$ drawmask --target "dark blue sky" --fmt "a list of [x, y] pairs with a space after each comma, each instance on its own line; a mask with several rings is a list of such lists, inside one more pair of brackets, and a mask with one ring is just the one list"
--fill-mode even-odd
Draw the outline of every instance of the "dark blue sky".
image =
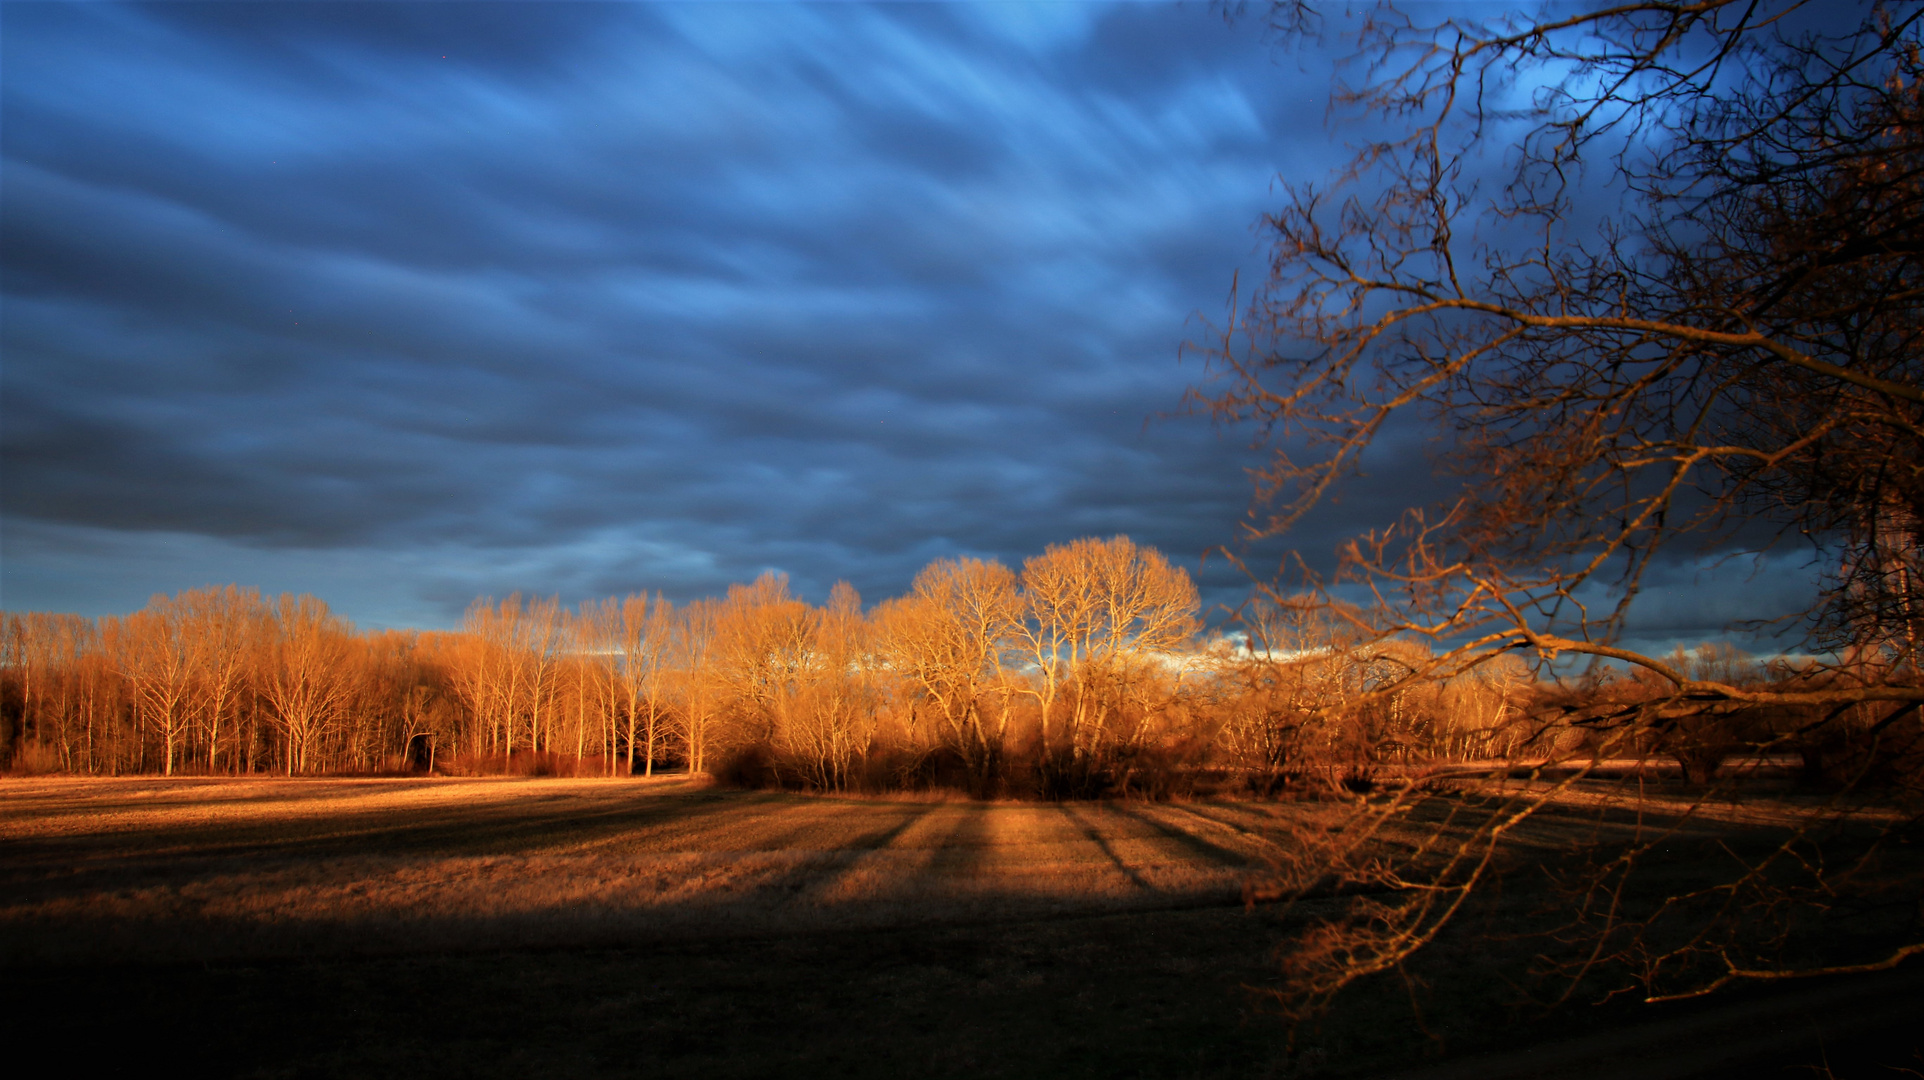
[[[1203, 4], [762, 5], [4, 3], [0, 221], [4, 258], [4, 497], [0, 605], [98, 614], [136, 609], [150, 593], [224, 582], [316, 593], [362, 625], [450, 626], [476, 594], [560, 593], [565, 601], [648, 588], [685, 600], [777, 568], [815, 601], [845, 577], [871, 601], [899, 592], [930, 558], [967, 553], [1018, 563], [1051, 542], [1125, 532], [1188, 564], [1232, 536], [1248, 500], [1246, 436], [1173, 414], [1201, 369], [1178, 350], [1264, 262], [1256, 226], [1277, 178], [1319, 178], [1346, 156], [1324, 124], [1329, 70], [1315, 55], [1278, 56], [1251, 22], [1232, 26]], [[1323, 553], [1338, 531], [1431, 495], [1419, 440], [1375, 467], [1376, 481], [1295, 542]], [[1217, 559], [1199, 569], [1210, 600], [1239, 595], [1240, 574]]]

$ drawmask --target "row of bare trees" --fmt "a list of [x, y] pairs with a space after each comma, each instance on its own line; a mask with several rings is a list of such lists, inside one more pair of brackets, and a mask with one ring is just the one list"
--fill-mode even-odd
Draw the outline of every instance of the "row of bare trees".
[[131, 616], [94, 619], [47, 613], [6, 614], [3, 636], [8, 747], [18, 766], [88, 772], [254, 771], [271, 767], [301, 773], [318, 768], [374, 768], [405, 722], [405, 700], [395, 692], [420, 680], [416, 642], [409, 634], [357, 634], [311, 595], [265, 600], [256, 592], [227, 585], [156, 598]]
[[946, 784], [981, 793], [1034, 791], [1057, 795], [1164, 791], [1171, 775], [1210, 770], [1273, 789], [1320, 770], [1362, 774], [1382, 763], [1485, 752], [1532, 685], [1523, 667], [1493, 668], [1358, 711], [1344, 703], [1422, 662], [1407, 644], [1362, 639], [1326, 610], [1257, 606], [1242, 633], [1203, 638], [1192, 581], [1156, 551], [1119, 537], [1054, 546], [1015, 569], [971, 558], [937, 560], [917, 575], [908, 593], [865, 610], [853, 587], [839, 584], [824, 607], [796, 598], [776, 573], [681, 607], [645, 593], [564, 607], [554, 599], [476, 600], [457, 632], [357, 632], [312, 596], [271, 598], [232, 585], [160, 597], [128, 617], [5, 614], [0, 705], [7, 762], [28, 771], [197, 773], [516, 770], [646, 774], [665, 767], [732, 774], [745, 781], [830, 790]]

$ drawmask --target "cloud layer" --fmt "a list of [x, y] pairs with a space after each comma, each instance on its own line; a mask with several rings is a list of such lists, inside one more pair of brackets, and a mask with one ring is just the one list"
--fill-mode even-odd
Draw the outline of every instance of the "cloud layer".
[[319, 589], [367, 622], [445, 624], [478, 591], [707, 593], [769, 567], [786, 571], [810, 594], [845, 576], [872, 595], [896, 591], [931, 556], [966, 551], [1013, 561], [1083, 533], [1128, 532], [1188, 560], [1227, 538], [1246, 498], [1236, 448], [1195, 421], [1163, 421], [1198, 370], [1176, 363], [1191, 313], [1220, 303], [1277, 166], [1305, 117], [1256, 37], [1197, 10], [1153, 7], [188, 5], [8, 7], [5, 40], [6, 604], [124, 611], [155, 590], [239, 577]]
[[[1206, 550], [1231, 540], [1248, 501], [1246, 438], [1173, 413], [1202, 371], [1177, 353], [1223, 305], [1233, 273], [1261, 273], [1257, 224], [1277, 177], [1318, 177], [1343, 156], [1323, 124], [1329, 73], [1312, 57], [1279, 62], [1256, 31], [1194, 5], [1001, 5], [197, 4], [4, 6], [1, 246], [4, 253], [4, 550], [0, 602], [10, 609], [129, 611], [151, 594], [220, 581], [316, 592], [363, 624], [449, 626], [473, 596], [520, 590], [577, 599], [646, 588], [689, 599], [776, 568], [817, 601], [845, 577], [871, 599], [899, 592], [929, 558], [964, 552], [1017, 563], [1051, 543], [1124, 531], [1196, 569], [1211, 600], [1233, 600], [1244, 581]], [[1297, 543], [1326, 551], [1334, 532], [1423, 498], [1429, 474], [1419, 439], [1375, 469], [1380, 479]]]

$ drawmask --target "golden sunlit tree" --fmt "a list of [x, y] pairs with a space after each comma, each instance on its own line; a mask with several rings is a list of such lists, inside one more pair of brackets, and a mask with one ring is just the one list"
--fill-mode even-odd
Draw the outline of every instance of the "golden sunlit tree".
[[618, 714], [623, 724], [629, 771], [652, 775], [661, 744], [662, 725], [666, 715], [665, 665], [670, 653], [676, 612], [670, 603], [658, 594], [652, 600], [645, 594], [632, 594], [621, 601], [615, 612], [618, 701]]
[[482, 752], [481, 736], [485, 733], [487, 751], [512, 757], [519, 733], [525, 728], [529, 732], [528, 749], [535, 749], [543, 699], [553, 669], [556, 603], [537, 599], [524, 607], [520, 593], [515, 593], [497, 603], [491, 598], [476, 599], [464, 616], [462, 631], [473, 642], [457, 652], [455, 682], [476, 723], [476, 753]]
[[965, 558], [936, 560], [916, 575], [908, 595], [883, 603], [875, 614], [882, 650], [893, 673], [912, 683], [938, 719], [978, 793], [986, 794], [1001, 766], [1017, 684], [1004, 663], [1021, 620], [1022, 606], [1015, 575], [1001, 563]]
[[197, 697], [205, 738], [207, 767], [211, 771], [220, 770], [223, 722], [229, 722], [235, 733], [240, 729], [238, 712], [248, 691], [252, 662], [268, 626], [268, 612], [257, 591], [230, 585], [193, 590], [178, 595], [182, 616], [193, 643], [193, 657], [200, 681]]
[[92, 769], [97, 765], [96, 739], [102, 714], [99, 673], [86, 671], [89, 661], [100, 661], [98, 631], [93, 622], [77, 615], [39, 613], [5, 614], [0, 624], [0, 665], [16, 676], [19, 705], [7, 743], [0, 752], [40, 759], [56, 758], [65, 770]]
[[832, 589], [828, 606], [816, 613], [801, 685], [801, 698], [778, 736], [778, 745], [801, 772], [807, 785], [818, 790], [842, 790], [849, 784], [856, 758], [870, 746], [878, 700], [875, 685], [876, 663], [871, 624], [862, 611], [858, 593], [848, 582], [838, 582]]
[[1080, 787], [1089, 784], [1126, 701], [1187, 647], [1197, 630], [1198, 594], [1186, 571], [1172, 565], [1155, 549], [1138, 546], [1124, 535], [1106, 541], [1088, 538], [1050, 548], [1025, 562], [1021, 580], [1024, 616], [1015, 633], [1035, 680], [1032, 692], [1040, 708], [1040, 754], [1051, 783]]
[[729, 728], [726, 738], [732, 750], [772, 749], [787, 735], [800, 708], [813, 661], [820, 613], [789, 593], [786, 576], [766, 571], [751, 584], [731, 586], [716, 619], [711, 668], [721, 689]]
[[586, 754], [589, 717], [593, 716], [596, 726], [596, 741], [605, 757], [605, 772], [612, 775], [615, 770], [617, 731], [621, 694], [621, 601], [613, 596], [596, 600], [583, 601], [571, 622], [570, 639], [576, 652], [574, 691], [576, 698], [578, 759]]
[[354, 688], [352, 666], [358, 650], [350, 627], [330, 613], [325, 603], [309, 595], [282, 594], [274, 605], [274, 622], [261, 651], [260, 689], [270, 716], [283, 739], [284, 768], [288, 775], [308, 772], [311, 759], [317, 763], [325, 741], [347, 717], [345, 712]]
[[196, 672], [193, 640], [183, 605], [174, 599], [155, 595], [146, 608], [122, 619], [107, 619], [103, 632], [106, 648], [129, 685], [137, 714], [145, 725], [160, 737], [163, 775], [173, 775], [180, 744], [189, 729], [193, 713], [192, 691]]
[[[563, 639], [560, 608], [557, 597], [531, 599], [522, 615], [519, 643], [515, 658], [525, 668], [526, 705], [529, 733], [529, 749], [536, 752], [551, 748], [555, 681]], [[512, 751], [512, 739], [510, 735], [508, 748]]]
[[713, 598], [703, 598], [684, 606], [670, 628], [670, 675], [673, 681], [673, 693], [678, 706], [680, 732], [686, 761], [690, 770], [698, 773], [708, 770], [716, 716], [722, 691], [714, 662], [723, 609], [722, 602]]

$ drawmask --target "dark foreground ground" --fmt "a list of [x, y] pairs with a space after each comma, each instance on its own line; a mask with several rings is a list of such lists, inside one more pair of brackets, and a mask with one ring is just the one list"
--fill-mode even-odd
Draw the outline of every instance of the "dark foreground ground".
[[[1529, 905], [1519, 893], [1423, 954], [1410, 985], [1384, 978], [1345, 992], [1324, 1024], [1289, 1031], [1260, 993], [1278, 979], [1277, 949], [1319, 908], [1247, 910], [1224, 889], [1285, 810], [1273, 807], [1006, 806], [870, 803], [608, 785], [423, 786], [155, 784], [146, 781], [0, 789], [0, 1029], [15, 1060], [51, 1059], [76, 1075], [235, 1077], [1136, 1077], [1712, 1078], [1924, 1076], [1924, 963], [1873, 976], [1788, 983], [1655, 1008], [1624, 999], [1542, 1013], [1518, 1005], [1519, 955], [1495, 951], [1482, 927], [1509, 927]], [[707, 882], [685, 901], [656, 880]]]
[[1755, 991], [1668, 1008], [1583, 1009], [1538, 1019], [1479, 1004], [1489, 986], [1461, 996], [1469, 1008], [1453, 1008], [1447, 995], [1427, 994], [1426, 1026], [1446, 1039], [1440, 1048], [1418, 1030], [1407, 1003], [1383, 988], [1353, 999], [1320, 1029], [1297, 1032], [1296, 1047], [1250, 989], [1273, 977], [1260, 940], [1277, 929], [1238, 908], [1218, 908], [937, 929], [825, 933], [612, 950], [558, 950], [200, 965], [179, 964], [8, 971], [0, 1001], [11, 1043], [54, 1048], [82, 1074], [149, 1076], [170, 1063], [187, 1075], [265, 1077], [423, 1076], [440, 1077], [1266, 1077], [1406, 1075], [1491, 1080], [1512, 1077], [1897, 1077], [1924, 1068], [1924, 969]]

